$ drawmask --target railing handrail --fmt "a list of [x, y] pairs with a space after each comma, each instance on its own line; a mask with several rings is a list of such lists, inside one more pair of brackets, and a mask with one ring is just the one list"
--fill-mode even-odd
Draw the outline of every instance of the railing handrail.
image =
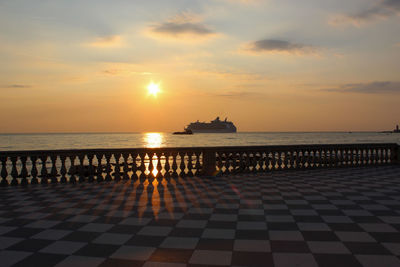
[[32, 155], [55, 154], [63, 155], [72, 154], [77, 154], [94, 153], [98, 152], [102, 153], [113, 152], [133, 152], [137, 153], [151, 151], [157, 152], [190, 151], [234, 151], [257, 150], [277, 150], [300, 149], [337, 148], [356, 148], [365, 147], [376, 148], [381, 147], [386, 148], [393, 147], [397, 147], [398, 143], [343, 143], [341, 144], [306, 144], [284, 145], [241, 146], [223, 146], [201, 147], [176, 147], [138, 148], [99, 148], [89, 149], [91, 148], [83, 149], [62, 149], [40, 150], [20, 150], [0, 151], [0, 156], [7, 156]]

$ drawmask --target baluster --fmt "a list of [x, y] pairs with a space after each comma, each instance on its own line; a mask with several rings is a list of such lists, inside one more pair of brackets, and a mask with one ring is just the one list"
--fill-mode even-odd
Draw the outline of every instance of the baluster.
[[272, 152], [267, 150], [266, 153], [266, 171], [270, 171], [273, 170], [272, 163]]
[[132, 161], [132, 171], [131, 180], [135, 181], [139, 178], [137, 174], [138, 169], [137, 164], [137, 153], [131, 153]]
[[282, 170], [282, 162], [283, 164], [282, 157], [282, 152], [280, 151], [276, 152], [278, 153], [278, 170]]
[[376, 153], [377, 163], [378, 165], [381, 164], [382, 160], [381, 162], [381, 150], [378, 148], [376, 148]]
[[348, 164], [348, 155], [347, 150], [348, 149], [344, 148], [342, 150], [342, 162], [344, 166], [347, 166]]
[[362, 148], [360, 150], [360, 163], [363, 167], [364, 166], [366, 165], [365, 160], [365, 150], [366, 149]]
[[187, 153], [188, 157], [188, 166], [187, 164], [188, 171], [187, 175], [190, 177], [193, 177], [194, 175], [192, 169], [193, 171], [193, 164], [192, 162], [193, 158], [193, 154], [195, 153], [191, 152], [189, 152]]
[[12, 169], [11, 174], [12, 178], [11, 185], [15, 186], [18, 185], [18, 181], [17, 179], [18, 175], [17, 166], [16, 168], [16, 163], [18, 159], [18, 157], [17, 156], [13, 156], [11, 157], [10, 158], [10, 159], [12, 163]]
[[1, 183], [0, 183], [2, 187], [8, 186], [8, 182], [7, 179], [8, 173], [6, 168], [7, 160], [8, 159], [7, 156], [2, 156], [1, 158], [0, 156], [0, 160], [2, 164], [2, 168], [1, 173], [0, 172], [2, 178]]
[[230, 167], [231, 169], [232, 153], [228, 152], [226, 154], [226, 159], [224, 167], [225, 167], [225, 172], [223, 173], [227, 174], [230, 174], [231, 172]]
[[40, 158], [42, 163], [41, 170], [41, 184], [48, 184], [48, 178], [47, 165], [46, 167], [47, 163], [47, 155], [44, 155], [40, 156]]
[[105, 153], [105, 156], [104, 154], [106, 161], [106, 170], [105, 168], [106, 175], [104, 180], [108, 182], [111, 181], [112, 181], [111, 172], [112, 171], [111, 164], [111, 155], [112, 157], [111, 153]]
[[232, 151], [231, 164], [232, 170], [231, 168], [230, 173], [237, 173], [237, 162], [238, 158], [237, 153], [233, 152]]
[[126, 153], [122, 153], [123, 161], [123, 180], [129, 180], [130, 178], [128, 174], [129, 170], [128, 162], [129, 154], [130, 153], [124, 152]]
[[354, 150], [350, 149], [348, 151], [348, 160], [349, 166], [353, 166], [353, 160], [354, 158], [353, 151]]
[[371, 150], [373, 149], [369, 148], [367, 149], [366, 150], [366, 164], [368, 165], [372, 165], [371, 154]]
[[258, 160], [257, 156], [257, 152], [252, 152], [252, 162], [251, 162], [253, 167], [252, 172], [255, 173], [257, 172]]
[[293, 169], [295, 168], [294, 163], [294, 156], [295, 150], [291, 150], [293, 151], [290, 151], [287, 153], [288, 157], [289, 169]]
[[315, 166], [315, 161], [316, 159], [315, 154], [315, 150], [313, 149], [311, 149], [306, 152], [308, 152], [307, 161], [308, 164], [310, 168], [314, 168]]
[[85, 182], [86, 178], [85, 180], [85, 168], [84, 164], [85, 154], [82, 154], [78, 155], [79, 164], [80, 164], [78, 169], [79, 175], [79, 183], [81, 183]]
[[276, 164], [276, 153], [275, 151], [271, 151], [271, 162], [272, 168], [271, 167], [272, 172], [274, 169], [275, 171], [277, 167]]
[[167, 179], [169, 179], [171, 176], [169, 172], [170, 168], [171, 170], [169, 161], [170, 153], [168, 152], [166, 152], [164, 153], [165, 157], [165, 163], [164, 168], [165, 172], [164, 177]]
[[289, 153], [288, 151], [284, 152], [286, 151], [282, 152], [283, 158], [283, 169], [289, 169]]
[[216, 160], [218, 169], [217, 171], [222, 174], [223, 160], [222, 158], [223, 156], [222, 152], [217, 152], [216, 155]]
[[383, 164], [387, 163], [387, 152], [385, 148], [383, 148], [381, 149], [382, 153], [383, 163], [382, 161]]
[[87, 153], [88, 163], [88, 182], [90, 183], [94, 182], [95, 169], [93, 165], [94, 154], [90, 153], [88, 155]]
[[172, 166], [173, 174], [172, 172], [172, 177], [178, 177], [177, 168], [177, 164], [176, 159], [177, 161], [176, 157], [177, 159], [177, 152], [172, 152], [173, 161]]
[[148, 173], [147, 177], [152, 178], [154, 178], [154, 173], [153, 175], [154, 167], [153, 161], [154, 153], [152, 152], [150, 152], [147, 154], [149, 159], [148, 169]]
[[340, 148], [338, 148], [337, 153], [338, 153], [337, 156], [338, 165], [341, 167], [345, 166], [344, 165], [344, 158], [343, 156], [344, 150]]
[[96, 155], [97, 163], [97, 167], [96, 180], [98, 183], [103, 181], [104, 180], [103, 175], [103, 166], [102, 164], [103, 154], [96, 154], [95, 157]]
[[195, 153], [196, 157], [196, 161], [195, 165], [196, 173], [194, 174], [199, 175], [201, 168], [200, 157], [201, 153], [202, 152], [198, 151], [196, 152]]
[[157, 173], [156, 177], [159, 184], [162, 180], [163, 175], [162, 172], [162, 168], [163, 170], [161, 162], [163, 155], [163, 153], [162, 152], [158, 152], [156, 153], [157, 161], [157, 166], [156, 164]]
[[57, 166], [56, 168], [57, 155], [52, 155], [51, 154], [50, 159], [52, 163], [51, 172], [50, 170], [51, 178], [51, 183], [56, 184], [54, 183], [58, 183], [57, 177], [58, 173]]
[[180, 160], [181, 158], [179, 169], [180, 167], [180, 176], [182, 177], [186, 177], [186, 169], [185, 158], [186, 152], [182, 152], [178, 153], [180, 154]]
[[300, 169], [300, 165], [299, 167], [300, 161], [300, 153], [302, 153], [302, 151], [298, 149], [298, 150], [295, 151], [294, 160], [294, 166], [295, 164], [294, 168], [296, 169]]
[[250, 152], [244, 152], [245, 159], [244, 163], [245, 162], [244, 168], [245, 167], [244, 171], [245, 173], [249, 173], [250, 171]]
[[20, 159], [22, 164], [21, 171], [21, 180], [20, 184], [23, 186], [27, 185], [28, 183], [27, 178], [28, 174], [26, 164], [27, 160], [27, 156], [21, 156]]
[[66, 183], [67, 181], [66, 176], [67, 172], [65, 163], [66, 159], [66, 155], [60, 155], [61, 165], [60, 173], [61, 173], [60, 183]]
[[76, 172], [75, 161], [76, 155], [71, 155], [69, 156], [70, 162], [70, 171], [69, 169], [70, 177], [69, 181], [71, 184], [75, 184], [76, 182], [76, 175], [75, 177]]
[[30, 182], [32, 184], [38, 184], [38, 180], [37, 177], [38, 173], [36, 165], [37, 160], [37, 156], [30, 156], [30, 157], [32, 164], [31, 172], [32, 178]]
[[139, 152], [140, 164], [139, 168], [141, 172], [139, 179], [140, 178], [141, 183], [142, 183], [146, 180], [146, 176], [145, 171], [146, 171], [145, 160], [146, 154], [145, 152], [141, 152], [140, 154]]
[[332, 151], [331, 156], [331, 162], [332, 166], [338, 167], [337, 166], [337, 150], [336, 148], [332, 148], [331, 153]]
[[119, 181], [121, 180], [120, 170], [121, 171], [119, 160], [120, 162], [121, 153], [115, 152], [117, 153], [114, 153], [115, 162], [114, 171], [114, 180], [118, 182]]

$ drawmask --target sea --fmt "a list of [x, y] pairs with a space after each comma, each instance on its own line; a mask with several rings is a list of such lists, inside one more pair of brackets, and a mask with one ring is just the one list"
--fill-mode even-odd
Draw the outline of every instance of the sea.
[[133, 148], [176, 147], [202, 147], [225, 146], [246, 146], [269, 145], [318, 144], [336, 144], [359, 143], [395, 143], [400, 144], [400, 133], [362, 132], [244, 132], [219, 134], [215, 133], [210, 133], [187, 135], [173, 135], [172, 133], [152, 132], [146, 133], [45, 133], [23, 134], [0, 134], [0, 151], [39, 150], [78, 149], [109, 148]]

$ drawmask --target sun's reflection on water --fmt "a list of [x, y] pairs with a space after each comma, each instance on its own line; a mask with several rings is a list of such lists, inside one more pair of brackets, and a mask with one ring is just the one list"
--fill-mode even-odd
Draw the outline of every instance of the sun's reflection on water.
[[[161, 147], [164, 141], [164, 134], [162, 133], [145, 133], [144, 138], [145, 147], [150, 148], [156, 148]], [[159, 160], [156, 155], [152, 155], [152, 159], [151, 160], [154, 167], [157, 166], [158, 160]], [[158, 172], [158, 171], [155, 167], [152, 172], [153, 177], [157, 176]], [[146, 163], [146, 168], [148, 168], [149, 164], [150, 163]]]
[[162, 143], [163, 145], [164, 138], [163, 133], [145, 133], [144, 138], [145, 147], [150, 148], [154, 148], [161, 147]]

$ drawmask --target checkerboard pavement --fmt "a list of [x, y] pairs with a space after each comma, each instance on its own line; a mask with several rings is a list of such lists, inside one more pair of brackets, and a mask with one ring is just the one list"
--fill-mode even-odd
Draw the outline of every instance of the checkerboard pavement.
[[136, 181], [67, 185], [35, 185], [24, 188], [16, 187], [0, 188], [0, 266], [146, 266], [277, 266], [367, 266], [400, 266], [400, 166], [375, 167], [274, 172], [259, 174], [245, 174], [205, 179], [197, 177], [164, 180], [152, 190]]

